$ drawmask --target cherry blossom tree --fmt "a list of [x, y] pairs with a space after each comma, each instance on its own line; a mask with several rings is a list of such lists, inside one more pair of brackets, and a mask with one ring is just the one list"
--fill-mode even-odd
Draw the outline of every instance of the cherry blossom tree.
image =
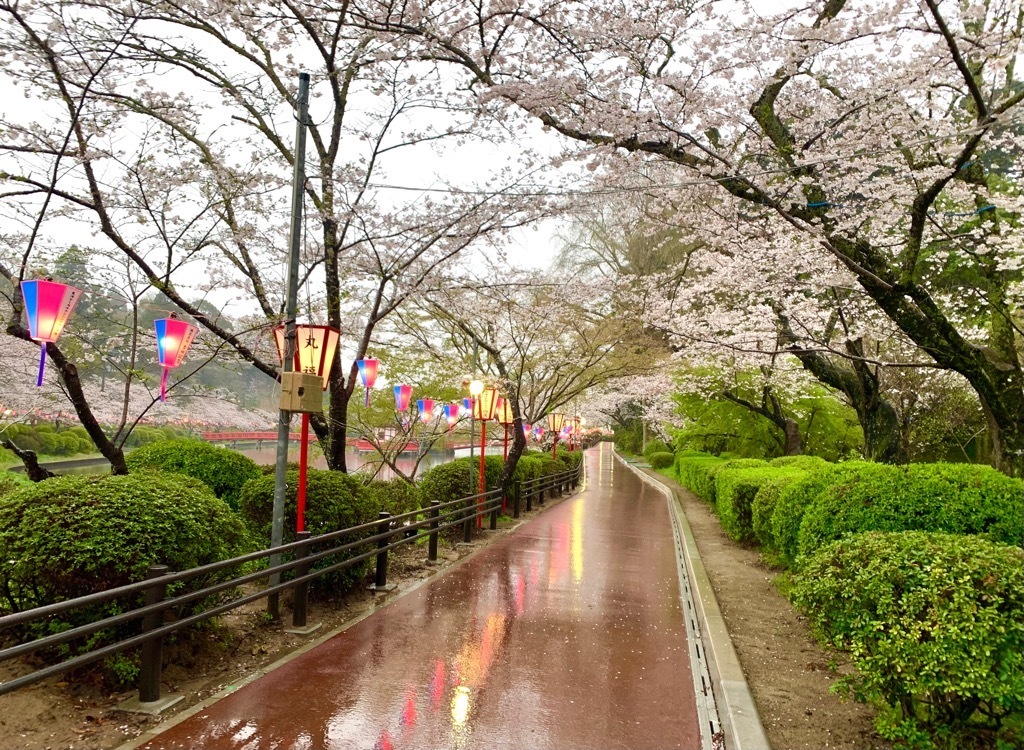
[[[438, 163], [488, 138], [458, 81], [443, 76], [350, 22], [349, 10], [326, 10], [322, 3], [200, 0], [140, 0], [136, 1], [1, 3], [0, 49], [7, 83], [23, 91], [32, 106], [5, 112], [0, 140], [0, 208], [11, 228], [3, 274], [14, 283], [25, 276], [35, 252], [74, 223], [95, 235], [95, 242], [128, 258], [144, 279], [225, 346], [270, 377], [278, 376], [278, 361], [268, 331], [283, 318], [284, 270], [299, 65], [313, 76], [300, 297], [309, 318], [343, 329], [349, 361], [342, 366], [340, 351], [332, 369], [327, 413], [311, 421], [332, 468], [344, 470], [348, 404], [358, 381], [355, 361], [370, 348], [375, 328], [416, 295], [428, 294], [457, 256], [473, 244], [547, 211], [545, 201], [525, 201], [507, 188], [518, 180], [499, 161], [469, 189], [454, 189], [442, 179], [433, 180], [439, 191], [402, 192], [383, 188], [427, 153]], [[231, 330], [191, 300], [207, 292], [249, 315], [245, 332]]]
[[[977, 392], [991, 427], [995, 462], [1007, 471], [1024, 472], [1024, 372], [1021, 359], [1021, 194], [1005, 177], [1021, 173], [1012, 146], [1024, 91], [1016, 76], [1024, 22], [1015, 3], [889, 0], [867, 3], [826, 0], [763, 16], [751, 3], [649, 1], [633, 4], [501, 0], [468, 5], [425, 2], [396, 5], [370, 3], [363, 17], [366, 27], [423, 39], [436, 59], [469, 72], [485, 107], [510, 106], [565, 136], [599, 165], [629, 154], [674, 165], [678, 189], [712, 186], [719, 204], [735, 204], [754, 220], [771, 215], [790, 226], [794, 251], [780, 249], [775, 265], [791, 266], [795, 250], [808, 244], [840, 265], [904, 335], [943, 367], [961, 374]], [[996, 173], [984, 156], [995, 151], [1014, 160], [1008, 173]]]

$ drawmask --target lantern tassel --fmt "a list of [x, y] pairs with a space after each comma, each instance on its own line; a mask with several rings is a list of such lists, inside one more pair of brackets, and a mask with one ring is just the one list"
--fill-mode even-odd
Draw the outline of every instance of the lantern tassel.
[[41, 343], [41, 350], [37, 381], [37, 387], [41, 387], [43, 384], [47, 350], [47, 344], [45, 341]]
[[368, 387], [366, 388], [365, 403], [365, 408], [369, 408], [370, 404], [371, 389]]
[[161, 380], [160, 393], [160, 400], [165, 403], [166, 400], [166, 390], [169, 373], [169, 368], [164, 368]]

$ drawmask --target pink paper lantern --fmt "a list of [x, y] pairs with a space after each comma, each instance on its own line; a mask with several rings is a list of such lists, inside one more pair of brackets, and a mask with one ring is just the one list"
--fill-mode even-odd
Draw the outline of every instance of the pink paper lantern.
[[173, 316], [169, 318], [156, 320], [155, 325], [159, 363], [163, 369], [160, 390], [160, 401], [166, 401], [166, 387], [170, 369], [177, 367], [182, 363], [189, 348], [198, 332], [198, 327]]
[[459, 419], [461, 404], [458, 402], [453, 402], [444, 406], [444, 415], [447, 421], [449, 432]]
[[396, 411], [403, 413], [408, 409], [412, 393], [412, 386], [406, 384], [394, 385], [394, 392], [396, 407]]
[[362, 385], [366, 388], [365, 407], [369, 408], [370, 402], [370, 394], [377, 377], [379, 365], [379, 360], [372, 358], [367, 358], [356, 361], [360, 378]]
[[37, 387], [42, 385], [46, 358], [46, 345], [57, 341], [82, 292], [77, 288], [46, 279], [21, 281], [21, 289], [28, 321], [30, 337], [41, 344], [40, 362], [37, 379]]
[[433, 412], [435, 403], [433, 399], [425, 398], [417, 401], [417, 408], [419, 412], [421, 421], [424, 423], [430, 422], [434, 416]]

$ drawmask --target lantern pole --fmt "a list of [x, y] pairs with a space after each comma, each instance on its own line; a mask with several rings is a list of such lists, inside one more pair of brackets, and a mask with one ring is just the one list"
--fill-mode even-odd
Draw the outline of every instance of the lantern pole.
[[[479, 396], [473, 396], [471, 392], [472, 401], [471, 399], [470, 420], [470, 467], [472, 467], [474, 456], [474, 441], [475, 437], [474, 424], [475, 420], [473, 415], [475, 400]], [[473, 374], [471, 380], [476, 378], [478, 362], [478, 352], [479, 346], [478, 342], [474, 338], [473, 360]], [[470, 479], [469, 494], [473, 495], [473, 482], [470, 468]]]
[[[308, 115], [308, 98], [310, 77], [308, 73], [300, 73], [297, 100], [296, 142], [294, 155], [289, 262], [286, 296], [284, 349], [283, 354], [282, 373], [292, 372], [296, 345], [296, 322], [299, 275], [299, 255], [302, 224], [306, 130]], [[275, 548], [281, 546], [283, 537], [288, 445], [291, 419], [291, 412], [281, 409], [279, 415], [270, 547]], [[279, 596], [276, 592], [268, 597], [267, 611], [275, 621], [279, 618]], [[269, 559], [269, 566], [280, 565], [281, 554], [274, 554]], [[270, 575], [269, 585], [274, 586], [280, 582], [280, 573]]]

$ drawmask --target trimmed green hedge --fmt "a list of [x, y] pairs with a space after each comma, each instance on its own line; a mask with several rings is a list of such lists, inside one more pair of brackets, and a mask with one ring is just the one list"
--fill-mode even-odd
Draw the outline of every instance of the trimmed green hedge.
[[876, 721], [880, 735], [915, 748], [1022, 747], [1024, 722], [1024, 558], [1019, 548], [993, 543], [979, 537], [918, 532], [861, 533], [823, 547], [807, 560], [792, 592], [795, 603], [806, 611], [816, 632], [828, 642], [849, 652], [857, 672], [842, 678], [836, 687], [857, 698], [884, 706]]
[[373, 480], [363, 485], [361, 492], [370, 495], [375, 506], [380, 511], [386, 511], [394, 515], [399, 515], [420, 509], [420, 494], [417, 486], [399, 477], [388, 480]]
[[848, 477], [860, 477], [875, 471], [885, 471], [887, 467], [869, 462], [853, 461], [839, 464], [830, 464], [821, 470], [808, 473], [805, 477], [783, 488], [773, 511], [771, 525], [775, 548], [781, 563], [788, 567], [794, 564], [798, 554], [798, 535], [805, 511], [821, 492], [834, 483], [841, 483]]
[[726, 460], [710, 454], [688, 451], [676, 454], [675, 461], [675, 470], [681, 484], [699, 497], [710, 502], [714, 495], [714, 480], [709, 471], [714, 467], [725, 464]]
[[715, 480], [715, 508], [724, 530], [732, 539], [748, 545], [756, 539], [753, 521], [753, 507], [763, 487], [781, 479], [798, 477], [806, 473], [797, 469], [761, 465], [745, 468], [747, 460], [736, 460], [728, 462], [724, 467], [717, 467], [712, 470]]
[[666, 451], [667, 452], [656, 452], [650, 455], [649, 459], [649, 463], [652, 468], [658, 470], [667, 468], [673, 465], [675, 458], [674, 454]]
[[241, 489], [246, 482], [262, 475], [259, 466], [251, 459], [232, 450], [211, 445], [202, 441], [190, 439], [175, 439], [150, 443], [135, 450], [126, 456], [126, 462], [130, 471], [150, 469], [186, 474], [202, 481], [213, 490], [216, 495], [237, 510]]
[[22, 488], [34, 484], [24, 475], [9, 471], [0, 471], [0, 496], [5, 495]]
[[2, 586], [0, 590], [5, 606], [15, 611], [35, 607], [143, 580], [150, 564], [165, 564], [178, 571], [242, 554], [251, 547], [240, 519], [202, 484], [177, 475], [154, 473], [124, 476], [64, 476], [33, 484], [0, 497], [0, 550]]
[[751, 520], [753, 536], [759, 545], [767, 551], [776, 553], [778, 549], [773, 530], [773, 515], [777, 504], [783, 490], [789, 485], [800, 480], [808, 475], [808, 471], [789, 466], [777, 467], [772, 475], [761, 484], [753, 501], [751, 509]]
[[658, 439], [648, 440], [647, 445], [642, 454], [645, 459], [650, 463], [651, 456], [657, 453], [662, 453], [666, 452], [671, 453], [672, 449], [663, 441]]
[[[305, 527], [314, 536], [375, 521], [381, 508], [382, 493], [365, 487], [357, 476], [333, 471], [309, 469], [307, 473]], [[262, 549], [270, 545], [275, 478], [273, 475], [261, 476], [245, 484], [240, 495], [240, 511], [254, 538]], [[370, 564], [370, 560], [365, 560], [350, 568], [316, 578], [311, 587], [315, 591], [341, 593], [350, 589], [363, 577]], [[295, 540], [296, 518], [296, 494], [298, 483], [298, 471], [288, 471], [286, 475], [285, 517], [283, 542], [288, 543]], [[311, 569], [323, 568], [367, 551], [368, 547], [358, 547], [342, 555], [333, 555], [316, 562]], [[367, 531], [358, 536], [368, 536]]]
[[794, 456], [785, 456], [774, 458], [769, 461], [769, 465], [773, 467], [784, 467], [795, 468], [810, 471], [819, 470], [831, 465], [828, 461], [816, 456], [804, 455], [798, 455]]
[[1009, 544], [1018, 543], [1024, 536], [1024, 483], [986, 466], [962, 464], [914, 464], [905, 466], [875, 465], [872, 469], [834, 478], [807, 506], [798, 534], [798, 553], [803, 556], [809, 555], [825, 544], [851, 532], [880, 531], [937, 531], [966, 534], [985, 534], [992, 540]]

